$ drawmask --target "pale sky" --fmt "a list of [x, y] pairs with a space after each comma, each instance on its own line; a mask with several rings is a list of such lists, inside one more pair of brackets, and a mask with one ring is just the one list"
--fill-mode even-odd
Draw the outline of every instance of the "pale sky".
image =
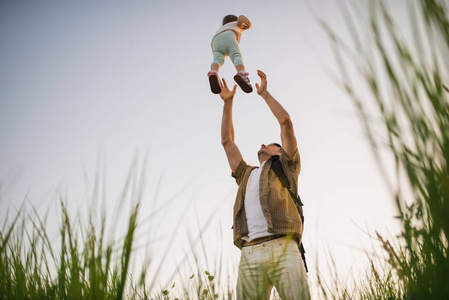
[[[2, 212], [20, 207], [26, 198], [42, 214], [57, 211], [61, 195], [73, 213], [87, 211], [91, 201], [96, 173], [101, 172], [105, 185], [101, 197], [109, 211], [115, 212], [130, 167], [137, 152], [139, 168], [146, 166], [147, 177], [140, 215], [143, 220], [156, 208], [162, 209], [143, 224], [138, 238], [151, 241], [148, 251], [155, 257], [152, 267], [165, 255], [163, 271], [158, 274], [162, 285], [181, 264], [185, 251], [189, 251], [189, 235], [194, 240], [211, 217], [202, 237], [208, 260], [213, 261], [217, 251], [236, 268], [240, 252], [232, 243], [232, 207], [237, 189], [220, 142], [222, 99], [210, 92], [206, 74], [212, 61], [210, 41], [226, 14], [245, 14], [254, 26], [243, 33], [240, 46], [252, 83], [260, 82], [255, 70], [262, 69], [268, 75], [268, 90], [288, 111], [293, 121], [302, 162], [299, 184], [306, 220], [303, 242], [306, 248], [312, 294], [316, 292], [315, 276], [318, 259], [321, 272], [328, 274], [328, 255], [330, 251], [344, 278], [368, 267], [365, 250], [371, 250], [371, 243], [377, 244], [362, 230], [388, 232], [394, 224], [394, 204], [385, 187], [363, 132], [361, 124], [349, 99], [331, 79], [331, 70], [336, 71], [327, 36], [312, 14], [312, 9], [344, 36], [343, 20], [333, 1], [185, 1], [1, 1], [0, 6], [0, 205]], [[258, 164], [256, 153], [262, 143], [280, 142], [279, 126], [262, 99], [255, 93], [245, 94], [238, 88], [234, 103], [234, 122], [237, 143], [247, 163]], [[232, 86], [235, 69], [228, 58], [219, 74]], [[180, 276], [187, 280], [190, 275], [188, 269]], [[123, 205], [128, 208], [131, 202], [128, 198]], [[49, 222], [60, 222], [58, 216]], [[213, 269], [206, 261], [204, 268]], [[195, 251], [204, 253], [200, 245]]]

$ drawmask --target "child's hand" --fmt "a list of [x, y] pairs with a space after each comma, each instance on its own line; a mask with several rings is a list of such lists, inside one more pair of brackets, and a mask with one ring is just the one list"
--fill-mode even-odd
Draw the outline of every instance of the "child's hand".
[[241, 26], [241, 28], [245, 30], [250, 28], [251, 25], [247, 23], [242, 23]]
[[226, 82], [224, 78], [222, 78], [222, 83], [219, 81], [221, 89], [222, 89], [221, 93], [219, 94], [222, 99], [226, 102], [226, 101], [233, 100], [236, 90], [237, 85], [234, 85], [233, 89], [232, 91], [228, 89]]
[[240, 15], [238, 18], [237, 23], [238, 26], [244, 30], [251, 28], [252, 25], [250, 20], [245, 16], [244, 15]]

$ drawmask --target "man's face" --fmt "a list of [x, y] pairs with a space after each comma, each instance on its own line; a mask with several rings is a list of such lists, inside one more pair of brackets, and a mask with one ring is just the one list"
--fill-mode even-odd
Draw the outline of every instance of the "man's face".
[[277, 155], [281, 155], [281, 150], [277, 145], [273, 144], [267, 144], [269, 145], [262, 144], [260, 149], [258, 152], [259, 157], [262, 154], [266, 154], [270, 156]]

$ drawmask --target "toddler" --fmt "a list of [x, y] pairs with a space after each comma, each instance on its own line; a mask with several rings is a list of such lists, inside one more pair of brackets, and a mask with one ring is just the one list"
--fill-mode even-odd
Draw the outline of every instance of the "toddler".
[[239, 46], [240, 39], [242, 31], [249, 29], [252, 25], [250, 21], [246, 16], [242, 15], [238, 17], [234, 15], [229, 15], [224, 17], [221, 28], [217, 31], [212, 40], [211, 46], [214, 59], [209, 73], [208, 74], [211, 90], [214, 94], [218, 94], [222, 91], [219, 83], [218, 70], [223, 65], [225, 57], [229, 56], [235, 67], [238, 72], [234, 77], [234, 79], [244, 92], [248, 93], [252, 92], [253, 89], [244, 66]]

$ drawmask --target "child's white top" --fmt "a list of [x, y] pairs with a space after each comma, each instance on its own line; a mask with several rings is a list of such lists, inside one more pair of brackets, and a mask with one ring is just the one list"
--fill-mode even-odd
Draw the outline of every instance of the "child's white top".
[[233, 31], [236, 33], [237, 42], [241, 42], [240, 41], [241, 34], [243, 31], [244, 30], [237, 25], [239, 23], [236, 21], [232, 21], [234, 22], [230, 22], [222, 26], [215, 34], [212, 40], [218, 35], [226, 31], [232, 30]]

